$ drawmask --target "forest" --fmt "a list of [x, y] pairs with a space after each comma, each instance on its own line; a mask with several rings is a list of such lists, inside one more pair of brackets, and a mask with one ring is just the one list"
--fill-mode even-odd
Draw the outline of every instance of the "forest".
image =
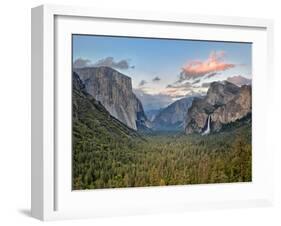
[[141, 130], [137, 131], [127, 126], [111, 115], [102, 104], [86, 92], [78, 75], [74, 74], [72, 104], [73, 104], [72, 119], [72, 186], [73, 190], [132, 187], [197, 184], [243, 182], [252, 181], [251, 149], [251, 128], [251, 113], [240, 120], [224, 125], [219, 132], [213, 132], [204, 136], [199, 133], [186, 134], [182, 131], [165, 131]]
[[151, 186], [218, 183], [243, 182], [251, 181], [251, 125], [246, 125], [235, 129], [209, 135], [209, 136], [177, 134], [167, 132], [144, 135], [140, 138], [126, 138], [119, 140], [112, 140], [108, 137], [103, 137], [104, 142], [96, 143], [96, 140], [88, 139], [86, 131], [82, 139], [74, 139], [75, 145], [73, 160], [73, 189], [86, 189]]
[[231, 42], [188, 39], [175, 39], [171, 37], [132, 37], [86, 34], [72, 34], [72, 149], [72, 190], [142, 187], [176, 185], [191, 185], [198, 184], [252, 182], [252, 42]]

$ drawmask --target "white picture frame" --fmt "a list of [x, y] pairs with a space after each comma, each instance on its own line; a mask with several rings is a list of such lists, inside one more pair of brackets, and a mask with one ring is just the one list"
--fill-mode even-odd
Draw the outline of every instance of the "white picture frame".
[[[32, 161], [31, 212], [33, 217], [43, 220], [49, 220], [137, 214], [193, 210], [198, 209], [248, 207], [271, 205], [273, 201], [273, 179], [272, 172], [273, 154], [268, 145], [267, 140], [266, 120], [269, 103], [263, 103], [266, 107], [261, 109], [261, 103], [271, 91], [270, 87], [273, 81], [273, 24], [271, 20], [247, 18], [212, 16], [187, 15], [166, 13], [140, 12], [94, 9], [79, 7], [48, 5], [44, 5], [32, 9]], [[253, 161], [255, 173], [251, 183], [242, 184], [174, 186], [146, 188], [106, 189], [102, 191], [75, 191], [69, 190], [70, 178], [69, 163], [63, 164], [61, 159], [68, 156], [59, 151], [58, 147], [71, 146], [66, 139], [62, 142], [58, 139], [61, 118], [57, 111], [59, 102], [68, 98], [64, 94], [71, 87], [59, 85], [66, 79], [70, 68], [67, 64], [71, 63], [70, 57], [64, 62], [59, 59], [65, 57], [58, 48], [69, 48], [68, 35], [77, 31], [88, 34], [87, 27], [80, 24], [93, 23], [97, 28], [104, 19], [108, 22], [112, 29], [108, 34], [129, 35], [125, 32], [113, 30], [114, 23], [125, 23], [125, 27], [139, 23], [146, 32], [135, 29], [130, 30], [132, 35], [147, 36], [154, 36], [152, 26], [165, 25], [172, 29], [177, 26], [183, 27], [187, 26], [194, 27], [198, 26], [202, 30], [210, 28], [221, 30], [217, 33], [210, 31], [210, 39], [227, 40], [231, 41], [230, 32], [235, 40], [248, 40], [256, 43], [253, 48], [257, 56], [254, 61], [254, 65], [260, 63], [256, 68], [255, 88], [253, 90], [253, 103], [257, 111], [253, 115], [253, 131], [255, 155]], [[200, 39], [205, 34], [201, 31], [194, 35], [194, 39]], [[86, 204], [86, 200], [96, 200], [92, 205]], [[169, 37], [168, 29], [160, 35]], [[107, 33], [106, 26], [100, 33]], [[70, 129], [67, 124], [64, 130]], [[180, 38], [183, 34], [177, 33]], [[67, 49], [64, 54], [70, 53]]]

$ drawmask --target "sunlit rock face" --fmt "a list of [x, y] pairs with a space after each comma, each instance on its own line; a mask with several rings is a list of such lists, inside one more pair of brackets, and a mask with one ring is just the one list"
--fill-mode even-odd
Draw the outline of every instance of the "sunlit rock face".
[[216, 132], [220, 131], [223, 125], [233, 122], [237, 120], [241, 119], [251, 113], [252, 109], [252, 105], [251, 101], [252, 97], [251, 92], [251, 85], [243, 85], [241, 88], [229, 82], [225, 81], [223, 82], [214, 82], [211, 84], [206, 96], [202, 99], [195, 99], [187, 114], [185, 131], [187, 134], [194, 133], [201, 133], [204, 131], [208, 117], [210, 116], [211, 120], [211, 131]]
[[149, 124], [144, 112], [143, 108], [141, 103], [135, 95], [132, 90], [132, 83], [131, 78], [109, 67], [90, 67], [86, 68], [73, 69], [78, 74], [80, 78], [83, 82], [85, 86], [85, 90], [104, 106], [109, 113], [117, 119], [132, 129], [136, 130], [140, 127], [145, 127]]

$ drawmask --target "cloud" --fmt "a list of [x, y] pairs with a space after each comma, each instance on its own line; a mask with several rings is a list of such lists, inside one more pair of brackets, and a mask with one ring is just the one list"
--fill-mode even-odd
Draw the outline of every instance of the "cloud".
[[146, 82], [148, 81], [142, 80], [141, 80], [139, 84], [139, 87], [143, 86], [148, 83]]
[[157, 82], [161, 80], [157, 75], [156, 77], [152, 79], [153, 82]]
[[188, 62], [182, 69], [181, 73], [180, 74], [179, 82], [186, 80], [200, 78], [206, 76], [210, 76], [210, 77], [214, 76], [218, 72], [224, 71], [229, 69], [235, 67], [235, 64], [230, 63], [226, 63], [224, 60], [225, 56], [225, 52], [221, 51], [216, 52], [216, 51], [210, 53], [209, 57], [205, 60], [204, 61], [196, 60]]
[[167, 86], [166, 88], [177, 88], [188, 89], [192, 87], [192, 83], [188, 82], [184, 82], [186, 83], [175, 84], [177, 83], [168, 85]]
[[73, 66], [74, 68], [91, 67], [99, 67], [104, 66], [111, 67], [117, 69], [125, 70], [130, 68], [134, 70], [135, 66], [129, 64], [129, 60], [123, 59], [119, 61], [117, 61], [112, 57], [107, 57], [102, 59], [101, 59], [94, 63], [90, 62], [92, 61], [88, 59], [79, 58], [74, 61]]
[[106, 66], [115, 68], [120, 69], [128, 69], [133, 67], [131, 65], [130, 67], [128, 60], [122, 59], [124, 60], [116, 61], [115, 61], [113, 57], [108, 57], [101, 59], [92, 65], [97, 67], [102, 66]]
[[201, 79], [198, 79], [193, 82], [192, 83], [193, 85], [196, 84], [200, 83]]
[[197, 87], [193, 86], [193, 84], [189, 82], [185, 82], [183, 83], [176, 83], [168, 85], [167, 85], [166, 89], [162, 92], [163, 94], [171, 96], [173, 98], [180, 98], [184, 97], [188, 95], [194, 94], [195, 91], [197, 91], [201, 92], [201, 87]]
[[207, 93], [209, 85], [208, 83], [204, 83], [200, 84], [201, 80], [202, 79], [198, 79], [192, 82], [183, 81], [181, 82], [176, 82], [172, 84], [167, 85], [166, 88], [162, 93], [163, 94], [171, 96], [173, 99], [177, 99], [189, 96], [204, 95]]
[[141, 101], [145, 111], [164, 108], [166, 107], [173, 102], [173, 100], [169, 95], [161, 94], [150, 94], [141, 89], [134, 89], [133, 91], [136, 95], [140, 101]]
[[90, 66], [91, 62], [90, 60], [82, 58], [80, 58], [76, 59], [73, 63], [73, 67], [76, 68], [81, 68], [85, 67]]
[[211, 73], [206, 76], [206, 78], [210, 78], [216, 76], [214, 75], [219, 75], [221, 73], [213, 72], [215, 73]]

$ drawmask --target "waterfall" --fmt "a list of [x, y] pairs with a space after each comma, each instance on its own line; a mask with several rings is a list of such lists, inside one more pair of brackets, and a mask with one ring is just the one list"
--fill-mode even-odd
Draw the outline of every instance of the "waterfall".
[[202, 133], [202, 135], [206, 135], [210, 133], [210, 127], [211, 117], [212, 116], [208, 115], [207, 122], [207, 126], [206, 130]]

